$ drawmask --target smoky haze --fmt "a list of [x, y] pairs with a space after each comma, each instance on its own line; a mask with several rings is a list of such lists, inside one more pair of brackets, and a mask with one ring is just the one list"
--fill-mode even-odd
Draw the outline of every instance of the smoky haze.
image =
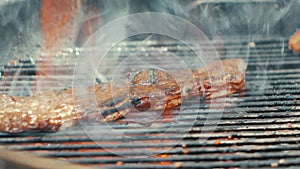
[[[158, 12], [171, 14], [180, 17], [189, 21], [201, 29], [216, 46], [217, 49], [220, 46], [224, 48], [222, 42], [225, 41], [250, 42], [257, 40], [279, 38], [285, 40], [293, 33], [300, 23], [297, 18], [299, 13], [300, 2], [296, 0], [250, 0], [246, 1], [232, 0], [177, 0], [170, 1], [168, 0], [130, 0], [116, 1], [112, 0], [104, 1], [91, 0], [85, 2], [82, 9], [83, 15], [79, 19], [81, 24], [90, 20], [95, 19], [101, 20], [101, 24], [96, 25], [95, 32], [100, 27], [120, 17], [135, 13], [146, 12]], [[76, 41], [76, 45], [79, 46], [83, 45], [88, 37], [84, 37], [79, 31], [79, 35]], [[141, 23], [135, 27], [130, 28], [132, 29], [147, 29], [148, 23]], [[170, 25], [166, 28], [162, 27], [161, 29], [170, 29], [169, 32], [176, 28], [179, 25]], [[140, 40], [149, 39], [149, 35], [137, 37], [132, 40]], [[128, 21], [128, 24], [119, 28], [119, 32], [124, 32], [124, 27], [132, 25], [132, 21]], [[98, 8], [94, 13], [87, 14], [91, 6]], [[238, 49], [235, 53], [231, 53], [231, 55], [238, 55]], [[183, 31], [182, 36], [186, 36]]]
[[[141, 12], [159, 12], [172, 14], [188, 20], [200, 28], [205, 32], [210, 39], [217, 38], [221, 35], [223, 39], [225, 36], [251, 37], [262, 36], [267, 37], [282, 36], [286, 38], [298, 27], [300, 26], [300, 22], [297, 18], [300, 13], [299, 9], [300, 2], [296, 0], [250, 0], [246, 1], [220, 0], [200, 0], [196, 1], [192, 0], [175, 0], [171, 1], [165, 0], [125, 0], [121, 1], [115, 0], [86, 0], [82, 2], [81, 15], [76, 17], [76, 23], [73, 29], [78, 29], [78, 34], [72, 38], [77, 39], [75, 44], [67, 44], [69, 45], [78, 46], [83, 44], [88, 37], [83, 37], [80, 34], [82, 28], [81, 24], [89, 20], [97, 18], [102, 21], [94, 26], [94, 30], [113, 20], [126, 15]], [[1, 65], [9, 61], [14, 57], [22, 57], [25, 55], [37, 55], [37, 47], [41, 45], [40, 22], [40, 11], [41, 1], [36, 0], [26, 1], [19, 1], [2, 1], [0, 4], [0, 35], [1, 39], [0, 44]], [[91, 11], [91, 6], [96, 9]]]
[[[58, 43], [55, 49], [82, 47], [85, 43], [98, 29], [114, 20], [126, 15], [143, 12], [158, 12], [171, 14], [180, 17], [189, 21], [202, 30], [217, 48], [226, 48], [222, 42], [235, 40], [237, 43], [250, 42], [257, 40], [279, 38], [284, 46], [285, 40], [300, 26], [300, 22], [299, 18], [300, 14], [300, 1], [296, 0], [196, 0], [121, 0], [78, 0], [80, 6], [76, 15], [70, 24], [72, 29], [72, 35], [67, 39], [70, 43]], [[16, 0], [12, 1], [0, 1], [0, 67], [18, 58], [36, 58], [40, 57], [43, 35], [41, 31], [41, 21], [40, 21], [42, 1], [38, 0], [22, 1], [24, 0]], [[256, 70], [267, 71], [268, 64], [258, 65]], [[149, 39], [149, 35], [144, 35], [131, 40], [145, 40]], [[123, 27], [119, 27], [119, 32], [127, 33], [123, 28], [131, 25], [130, 21]], [[132, 29], [143, 29], [147, 24], [140, 23], [137, 27], [132, 27]], [[176, 25], [169, 25], [166, 29], [176, 29]], [[234, 57], [238, 55], [238, 49], [235, 53], [230, 53], [230, 57]], [[182, 36], [187, 35], [182, 31]], [[160, 39], [150, 39], [154, 41]], [[87, 33], [87, 27], [90, 31]]]

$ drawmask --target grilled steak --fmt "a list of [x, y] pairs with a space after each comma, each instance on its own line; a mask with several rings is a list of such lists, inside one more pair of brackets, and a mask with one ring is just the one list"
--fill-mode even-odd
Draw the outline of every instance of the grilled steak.
[[[97, 104], [102, 113], [103, 117], [102, 121], [109, 122], [116, 120], [124, 116], [131, 111], [140, 110], [138, 111], [157, 110], [168, 110], [181, 104], [182, 96], [186, 99], [200, 95], [204, 98], [208, 99], [225, 96], [236, 92], [243, 88], [244, 84], [244, 76], [246, 68], [246, 63], [240, 59], [230, 59], [212, 63], [204, 68], [200, 68], [192, 71], [194, 82], [185, 76], [188, 70], [175, 70], [179, 80], [172, 77], [166, 72], [154, 69], [149, 69], [138, 72], [130, 83], [129, 88], [125, 86], [114, 87], [114, 93], [118, 93], [116, 97], [111, 93], [113, 84], [109, 83], [101, 83], [89, 88], [94, 90]], [[82, 118], [94, 118], [94, 116], [83, 114], [84, 110], [75, 108], [73, 101], [72, 89], [66, 89], [68, 90], [47, 92], [27, 97], [15, 97], [2, 94], [0, 97], [2, 103], [0, 106], [0, 131], [4, 132], [13, 133], [28, 131], [56, 131], [63, 126], [68, 126], [72, 125]], [[165, 96], [165, 100], [157, 99], [151, 100], [151, 93], [155, 90], [162, 92]]]

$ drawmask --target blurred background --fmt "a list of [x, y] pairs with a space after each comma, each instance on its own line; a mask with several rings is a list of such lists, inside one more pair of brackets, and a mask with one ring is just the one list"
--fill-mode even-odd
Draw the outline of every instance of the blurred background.
[[[296, 0], [183, 0], [124, 0], [120, 1], [116, 0], [70, 0], [66, 1], [50, 0], [16, 0], [6, 1], [0, 1], [0, 71], [2, 75], [11, 75], [9, 80], [2, 79], [6, 86], [11, 86], [2, 90], [14, 95], [28, 95], [33, 91], [50, 90], [48, 89], [69, 87], [72, 81], [73, 67], [76, 63], [76, 59], [79, 55], [80, 49], [93, 34], [103, 26], [123, 16], [136, 13], [145, 12], [158, 12], [171, 14], [183, 18], [195, 25], [205, 33], [221, 56], [225, 58], [227, 48], [233, 48], [229, 41], [234, 41], [235, 47], [234, 52], [227, 53], [231, 58], [239, 55], [242, 44], [249, 43], [251, 47], [255, 46], [255, 41], [268, 40], [276, 39], [283, 48], [289, 36], [300, 26], [300, 21], [297, 16], [300, 16], [300, 1]], [[145, 35], [131, 38], [132, 41], [151, 40], [159, 40], [159, 37]], [[118, 60], [120, 53], [118, 48], [110, 58]], [[257, 65], [257, 69], [265, 72], [267, 65]], [[141, 24], [137, 27], [131, 29], [141, 29], [149, 24]], [[12, 86], [19, 86], [18, 89], [22, 88], [21, 93], [16, 91]], [[106, 78], [99, 74], [100, 81]], [[130, 20], [124, 27], [130, 26]], [[121, 26], [120, 31], [126, 32]], [[25, 78], [22, 74], [30, 75]], [[31, 86], [38, 86], [34, 90]], [[176, 24], [172, 27], [176, 30]], [[68, 80], [65, 75], [69, 75]], [[93, 68], [95, 72], [97, 68]]]
[[184, 18], [201, 28], [211, 40], [231, 38], [233, 36], [243, 38], [247, 37], [250, 41], [258, 37], [263, 37], [267, 38], [276, 36], [286, 38], [290, 36], [300, 24], [298, 17], [300, 14], [300, 2], [296, 0], [249, 0], [245, 1], [233, 0], [177, 0], [173, 1], [163, 0], [125, 0], [121, 1], [113, 0], [71, 0], [67, 2], [55, 1], [32, 0], [28, 1], [24, 0], [0, 1], [0, 63], [2, 66], [15, 58], [30, 57], [34, 58], [40, 56], [40, 51], [54, 48], [61, 48], [78, 46], [82, 46], [88, 37], [95, 31], [110, 21], [129, 14], [148, 11], [168, 13], [174, 15]]

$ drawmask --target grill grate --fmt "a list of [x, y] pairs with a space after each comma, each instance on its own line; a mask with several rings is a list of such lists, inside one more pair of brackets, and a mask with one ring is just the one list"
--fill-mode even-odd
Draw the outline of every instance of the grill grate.
[[[184, 135], [180, 129], [188, 124], [183, 123], [169, 130], [166, 135], [158, 135], [161, 131], [157, 128], [152, 128], [148, 126], [139, 126], [123, 124], [116, 124], [115, 128], [133, 136], [134, 140], [127, 140], [123, 136], [117, 137], [108, 136], [101, 139], [96, 145], [78, 125], [56, 133], [32, 133], [12, 134], [0, 133], [0, 143], [12, 150], [27, 151], [39, 156], [62, 159], [74, 163], [111, 168], [181, 168], [246, 168], [268, 168], [272, 167], [285, 168], [291, 166], [300, 168], [300, 105], [300, 66], [300, 60], [298, 55], [294, 54], [287, 49], [287, 41], [272, 39], [270, 40], [256, 40], [254, 46], [247, 43], [225, 42], [226, 49], [223, 58], [239, 57], [248, 62], [245, 91], [232, 95], [227, 101], [225, 111], [213, 135], [201, 131], [207, 113], [220, 113], [219, 108], [207, 109], [205, 105], [187, 107], [182, 120], [188, 122], [196, 115], [197, 119], [190, 132]], [[150, 157], [128, 158], [122, 156], [137, 156], [150, 149], [157, 154]], [[178, 50], [179, 47], [171, 43], [166, 45], [171, 50]], [[126, 46], [126, 50], [131, 51], [136, 45], [133, 41], [131, 46]], [[206, 142], [200, 142], [199, 138], [210, 137]], [[20, 83], [23, 78], [35, 78], [31, 76], [25, 75], [20, 77]], [[174, 148], [170, 147], [182, 139]], [[221, 98], [218, 102], [224, 102]], [[119, 155], [112, 153], [117, 151]], [[9, 71], [14, 71], [12, 67]]]

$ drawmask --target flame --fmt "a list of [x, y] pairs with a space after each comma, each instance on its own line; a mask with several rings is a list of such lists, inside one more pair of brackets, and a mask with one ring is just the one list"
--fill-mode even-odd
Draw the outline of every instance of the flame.
[[[41, 53], [49, 53], [54, 52], [55, 48], [61, 47], [63, 43], [65, 43], [70, 39], [72, 35], [70, 33], [72, 29], [72, 24], [79, 7], [79, 1], [75, 0], [61, 1], [43, 0], [41, 7], [41, 32], [42, 36]], [[45, 55], [40, 58], [36, 66], [36, 72], [37, 78], [35, 82], [36, 87], [34, 92], [38, 92], [41, 90], [45, 90], [47, 85], [47, 80], [49, 75], [55, 73], [55, 72], [51, 66], [54, 60], [52, 55]]]
[[42, 50], [46, 50], [53, 49], [58, 41], [67, 38], [67, 36], [70, 36], [67, 29], [66, 28], [70, 27], [70, 24], [74, 18], [78, 10], [79, 6], [78, 0], [59, 1], [45, 0], [42, 2], [41, 13], [41, 30], [43, 35]]
[[[76, 43], [80, 43], [79, 45], [83, 44], [84, 41], [96, 31], [101, 23], [100, 17], [90, 17], [88, 16], [98, 14], [99, 12], [97, 7], [91, 5], [87, 6], [88, 14], [83, 14], [83, 7], [82, 3], [85, 1], [79, 0], [56, 1], [50, 0], [43, 0], [41, 4], [41, 22], [40, 20], [42, 37], [41, 52], [42, 54], [37, 63], [36, 70], [37, 80], [36, 78], [34, 92], [37, 92], [41, 90], [48, 90], [50, 86], [46, 84], [52, 74], [51, 80], [59, 81], [59, 79], [55, 79], [57, 75], [62, 75], [71, 74], [68, 72], [61, 72], [56, 70], [62, 67], [60, 60], [64, 59], [60, 56], [54, 59], [55, 53], [59, 53], [62, 49], [76, 46]], [[84, 20], [83, 16], [84, 16], [88, 19]], [[58, 65], [54, 67], [52, 65]], [[66, 83], [61, 85], [67, 85]]]

